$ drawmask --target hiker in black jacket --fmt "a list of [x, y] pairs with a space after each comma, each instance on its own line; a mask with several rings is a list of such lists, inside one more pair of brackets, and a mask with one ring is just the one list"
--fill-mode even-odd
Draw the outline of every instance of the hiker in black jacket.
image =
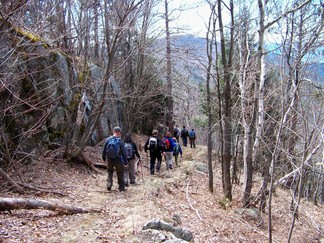
[[[137, 149], [136, 143], [132, 140], [131, 135], [132, 134], [126, 134], [126, 136], [124, 140], [126, 153], [128, 162], [128, 165], [125, 166], [124, 171], [124, 178], [126, 188], [128, 185], [128, 177], [130, 180], [130, 184], [135, 184], [135, 166], [136, 162], [135, 155], [140, 161], [140, 156]], [[131, 152], [127, 147], [128, 145], [131, 146]]]
[[[161, 150], [161, 141], [158, 137], [159, 132], [157, 130], [153, 130], [152, 135], [146, 142], [144, 146], [144, 148], [145, 152], [150, 151], [150, 174], [153, 175], [154, 175], [155, 169], [158, 173], [159, 172], [161, 164], [162, 159]], [[155, 168], [155, 162], [157, 159], [157, 164]]]
[[116, 170], [118, 180], [119, 190], [120, 191], [125, 191], [124, 174], [124, 165], [127, 164], [127, 159], [124, 146], [125, 146], [123, 141], [120, 139], [121, 131], [120, 127], [115, 127], [113, 131], [114, 132], [112, 136], [108, 137], [105, 142], [103, 149], [102, 158], [103, 160], [108, 162], [107, 166], [108, 178], [107, 189], [110, 191], [112, 187], [113, 183], [113, 175], [114, 167]]
[[181, 137], [183, 142], [183, 146], [186, 147], [187, 147], [188, 137], [189, 137], [189, 133], [185, 126], [184, 125], [181, 131]]

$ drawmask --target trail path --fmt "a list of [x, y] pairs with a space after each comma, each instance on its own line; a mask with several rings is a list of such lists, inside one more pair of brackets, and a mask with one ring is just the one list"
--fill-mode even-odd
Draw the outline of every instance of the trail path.
[[[156, 219], [171, 223], [176, 223], [173, 219], [176, 214], [180, 219], [180, 226], [191, 231], [194, 237], [194, 242], [268, 242], [267, 214], [263, 214], [264, 224], [260, 226], [255, 222], [242, 218], [234, 212], [240, 205], [242, 185], [233, 185], [233, 201], [226, 209], [218, 203], [223, 199], [221, 180], [221, 171], [219, 163], [214, 163], [214, 194], [209, 194], [208, 189], [208, 179], [206, 171], [206, 147], [199, 145], [196, 149], [184, 148], [184, 157], [179, 160], [180, 167], [167, 171], [164, 160], [162, 166], [162, 172], [153, 176], [149, 175], [147, 159], [145, 153], [141, 153], [143, 164], [142, 174], [137, 176], [137, 185], [128, 187], [127, 192], [118, 192], [117, 178], [115, 176], [112, 191], [107, 191], [106, 186], [107, 173], [104, 169], [102, 174], [95, 174], [83, 165], [71, 163], [61, 160], [55, 160], [41, 161], [21, 168], [20, 174], [25, 181], [48, 188], [65, 193], [65, 197], [49, 194], [26, 195], [25, 197], [39, 198], [51, 201], [70, 205], [101, 209], [101, 213], [78, 214], [72, 215], [59, 215], [55, 212], [44, 210], [14, 210], [0, 213], [0, 242], [154, 242], [163, 242], [142, 231], [144, 223]], [[300, 208], [300, 218], [296, 223], [292, 242], [318, 242], [321, 236], [317, 229], [321, 229], [322, 220], [324, 216], [323, 206], [316, 207], [310, 202], [301, 201]], [[288, 209], [291, 200], [289, 191], [282, 190], [278, 188], [273, 199], [273, 242], [285, 242], [291, 223], [291, 215]], [[17, 197], [14, 193], [2, 192], [2, 197]], [[255, 186], [256, 191], [261, 180], [256, 177]], [[171, 240], [172, 236], [166, 232], [161, 232]], [[98, 147], [98, 155], [102, 151]]]
[[[186, 162], [186, 159], [191, 158], [192, 154], [188, 148], [183, 148], [188, 153], [181, 159], [182, 167], [167, 171], [164, 160], [162, 166], [162, 171], [153, 176], [149, 175], [148, 170], [147, 158], [142, 155], [142, 174], [137, 175], [137, 185], [129, 185], [126, 192], [119, 192], [116, 175], [114, 178], [114, 184], [111, 192], [106, 190], [106, 181], [107, 177], [106, 173], [91, 178], [89, 182], [84, 182], [89, 184], [79, 196], [83, 206], [91, 208], [100, 208], [104, 211], [100, 214], [88, 214], [78, 215], [75, 220], [71, 220], [68, 224], [64, 224], [57, 229], [57, 233], [61, 232], [60, 236], [63, 241], [73, 241], [78, 242], [81, 240], [85, 242], [93, 242], [97, 240], [121, 239], [122, 240], [136, 240], [137, 236], [146, 222], [157, 217], [168, 217], [165, 213], [169, 214], [168, 209], [164, 208], [165, 206], [160, 204], [163, 200], [163, 190], [176, 184], [185, 182], [186, 176], [185, 170], [190, 168], [190, 163]], [[172, 215], [169, 215], [169, 222]], [[56, 236], [52, 236], [54, 241]]]

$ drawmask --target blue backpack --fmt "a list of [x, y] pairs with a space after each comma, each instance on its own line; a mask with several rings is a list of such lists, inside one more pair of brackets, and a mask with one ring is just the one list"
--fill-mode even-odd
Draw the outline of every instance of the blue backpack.
[[195, 132], [194, 131], [190, 131], [189, 134], [189, 138], [194, 138], [195, 136]]
[[120, 151], [120, 143], [121, 139], [116, 137], [112, 137], [107, 144], [106, 150], [106, 154], [107, 158], [111, 159], [115, 159], [118, 158]]

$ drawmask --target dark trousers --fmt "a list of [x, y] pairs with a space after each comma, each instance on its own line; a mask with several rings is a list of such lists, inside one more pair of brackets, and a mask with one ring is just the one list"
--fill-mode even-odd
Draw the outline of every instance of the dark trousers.
[[195, 148], [196, 147], [195, 140], [194, 138], [190, 138], [189, 141], [190, 139], [190, 146], [191, 148]]
[[[160, 169], [162, 158], [162, 157], [161, 153], [150, 153], [150, 171], [151, 175], [153, 175], [155, 171], [156, 168], [157, 173]], [[157, 159], [157, 164], [155, 169], [155, 162]]]
[[113, 184], [113, 173], [115, 167], [117, 175], [119, 188], [120, 191], [124, 191], [125, 190], [124, 175], [124, 163], [120, 161], [108, 161], [108, 167], [107, 171], [108, 173], [108, 177], [107, 181], [108, 181], [107, 187], [109, 187], [111, 188]]
[[182, 137], [183, 145], [183, 146], [187, 147], [187, 140], [188, 142], [187, 137]]

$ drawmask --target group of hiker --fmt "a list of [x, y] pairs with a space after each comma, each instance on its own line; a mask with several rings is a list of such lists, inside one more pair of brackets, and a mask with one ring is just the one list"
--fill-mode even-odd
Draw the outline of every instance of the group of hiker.
[[[107, 185], [107, 190], [111, 190], [113, 183], [113, 172], [116, 170], [119, 191], [125, 191], [125, 188], [130, 184], [136, 184], [136, 179], [135, 175], [137, 172], [137, 167], [138, 163], [141, 163], [141, 158], [137, 148], [136, 144], [132, 139], [130, 134], [126, 134], [124, 141], [121, 138], [121, 128], [117, 126], [113, 130], [113, 135], [107, 138], [103, 148], [102, 159], [107, 162], [107, 170], [108, 174]], [[193, 128], [189, 132], [184, 125], [180, 132], [180, 130], [176, 124], [173, 130], [173, 135], [168, 128], [159, 131], [154, 129], [151, 136], [147, 140], [144, 146], [144, 150], [146, 154], [149, 152], [150, 160], [150, 174], [153, 175], [161, 170], [162, 158], [164, 157], [166, 164], [166, 169], [171, 170], [175, 167], [179, 167], [179, 154], [182, 158], [182, 149], [179, 140], [180, 136], [182, 138], [183, 146], [187, 147], [188, 137], [189, 139], [191, 148], [195, 148], [196, 133]], [[138, 158], [136, 163], [136, 157]], [[173, 161], [173, 156], [174, 158], [174, 164]]]

